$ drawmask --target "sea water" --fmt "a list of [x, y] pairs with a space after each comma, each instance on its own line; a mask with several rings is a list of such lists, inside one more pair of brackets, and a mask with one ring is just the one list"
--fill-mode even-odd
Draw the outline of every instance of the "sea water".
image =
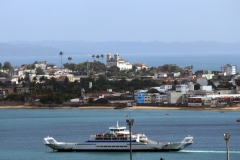
[[108, 159], [121, 160], [129, 159], [130, 155], [128, 152], [54, 152], [49, 148], [45, 146], [43, 138], [49, 135], [54, 137], [57, 141], [76, 142], [82, 142], [87, 140], [91, 134], [103, 133], [108, 131], [108, 126], [115, 126], [118, 120], [119, 126], [127, 126], [126, 121], [127, 118], [135, 119], [132, 127], [132, 131], [146, 134], [149, 139], [160, 142], [177, 142], [182, 141], [184, 137], [190, 135], [194, 137], [194, 144], [178, 152], [133, 152], [133, 160], [158, 160], [162, 157], [166, 160], [217, 160], [226, 160], [226, 143], [222, 135], [224, 133], [231, 133], [231, 139], [229, 140], [230, 160], [240, 160], [240, 123], [236, 122], [236, 119], [240, 118], [240, 111], [209, 111], [199, 110], [195, 111], [191, 110], [140, 110], [126, 109], [122, 110], [106, 109], [74, 109], [0, 109], [0, 160], [41, 160], [45, 159], [58, 160], [83, 160], [87, 159], [92, 160], [104, 160]]
[[[174, 53], [119, 53], [120, 57], [130, 62], [130, 64], [134, 64], [138, 62], [145, 63], [149, 67], [155, 67], [162, 66], [165, 64], [175, 64], [181, 68], [192, 65], [194, 71], [201, 70], [205, 70], [220, 71], [222, 66], [228, 64], [239, 65], [240, 53], [230, 53], [208, 52], [203, 52], [183, 53], [179, 53]], [[92, 54], [64, 55], [61, 58], [57, 52], [56, 55], [43, 56], [39, 55], [40, 56], [8, 57], [1, 57], [0, 61], [3, 65], [5, 61], [9, 61], [13, 66], [20, 66], [23, 64], [32, 64], [36, 61], [46, 61], [50, 64], [54, 64], [61, 68], [61, 59], [63, 64], [68, 62], [69, 64], [68, 57], [72, 57], [71, 63], [77, 64], [88, 61], [93, 61]], [[94, 59], [104, 63], [106, 62], [106, 55], [103, 60], [102, 58], [99, 59]], [[240, 72], [240, 68], [239, 66], [237, 71]]]

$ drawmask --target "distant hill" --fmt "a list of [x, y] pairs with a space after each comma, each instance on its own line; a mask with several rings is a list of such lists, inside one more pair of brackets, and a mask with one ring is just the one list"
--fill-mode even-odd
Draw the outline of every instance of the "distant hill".
[[192, 42], [182, 43], [178, 42], [170, 43], [159, 42], [155, 41], [151, 42], [130, 42], [120, 41], [98, 42], [71, 41], [50, 41], [28, 42], [23, 42], [14, 42], [0, 43], [0, 56], [35, 56], [42, 55], [40, 56], [58, 55], [61, 50], [66, 55], [92, 54], [106, 54], [109, 52], [113, 53], [117, 52], [122, 53], [179, 53], [190, 53], [199, 52], [203, 53], [204, 52], [208, 53], [208, 52], [231, 53], [240, 53], [240, 43], [231, 43], [209, 42], [200, 41], [198, 42]]

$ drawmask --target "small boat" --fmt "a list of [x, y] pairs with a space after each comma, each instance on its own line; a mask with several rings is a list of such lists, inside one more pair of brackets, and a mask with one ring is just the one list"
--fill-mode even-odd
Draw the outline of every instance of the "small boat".
[[152, 151], [156, 152], [167, 151], [177, 151], [181, 150], [190, 145], [193, 144], [193, 138], [192, 136], [188, 136], [183, 139], [183, 141], [179, 142], [158, 142], [150, 140], [148, 138], [145, 134], [141, 133], [129, 132], [129, 131], [128, 129], [127, 131], [125, 126], [119, 126], [117, 121], [116, 126], [110, 127], [109, 128], [109, 132], [102, 134], [104, 133], [95, 134], [91, 135], [89, 139], [86, 141], [82, 143], [74, 142], [73, 143], [69, 142], [60, 142], [56, 141], [53, 137], [49, 137], [49, 136], [44, 138], [45, 144], [47, 146], [51, 148], [56, 151], [113, 151], [111, 152], [120, 151], [128, 151], [130, 150], [130, 146], [131, 144], [132, 151]]
[[240, 122], [240, 119], [237, 119], [236, 122]]

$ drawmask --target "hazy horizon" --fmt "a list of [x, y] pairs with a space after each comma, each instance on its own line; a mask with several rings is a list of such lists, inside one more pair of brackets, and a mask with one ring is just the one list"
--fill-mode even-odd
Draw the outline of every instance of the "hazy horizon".
[[164, 42], [166, 43], [179, 42], [183, 43], [204, 41], [211, 42], [240, 43], [240, 32], [238, 27], [240, 24], [240, 11], [239, 9], [240, 1], [236, 0], [220, 0], [216, 1], [200, 0], [173, 0], [169, 1], [161, 0], [145, 0], [139, 1], [135, 0], [131, 1], [125, 0], [120, 1], [116, 0], [93, 0], [89, 1], [85, 0], [53, 0], [49, 1], [45, 0], [40, 1], [24, 0], [20, 1], [14, 0], [8, 1], [1, 1], [0, 12], [1, 27], [0, 28], [0, 42], [28, 41], [32, 42], [37, 41], [76, 41], [99, 42], [119, 41], [138, 42]]

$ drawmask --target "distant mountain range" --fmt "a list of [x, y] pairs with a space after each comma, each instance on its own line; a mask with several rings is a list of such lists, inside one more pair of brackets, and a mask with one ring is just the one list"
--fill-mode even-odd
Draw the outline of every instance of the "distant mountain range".
[[230, 43], [210, 42], [206, 42], [202, 41], [181, 43], [180, 42], [168, 43], [154, 41], [152, 42], [134, 42], [120, 41], [98, 42], [71, 41], [52, 41], [24, 42], [21, 41], [17, 42], [12, 42], [0, 43], [0, 56], [40, 56], [38, 55], [45, 56], [49, 56], [58, 55], [61, 50], [65, 55], [93, 54], [107, 54], [108, 52], [113, 53], [117, 52], [120, 53], [155, 53], [193, 53], [197, 52], [206, 53], [210, 52], [221, 53], [240, 53], [240, 43]]

